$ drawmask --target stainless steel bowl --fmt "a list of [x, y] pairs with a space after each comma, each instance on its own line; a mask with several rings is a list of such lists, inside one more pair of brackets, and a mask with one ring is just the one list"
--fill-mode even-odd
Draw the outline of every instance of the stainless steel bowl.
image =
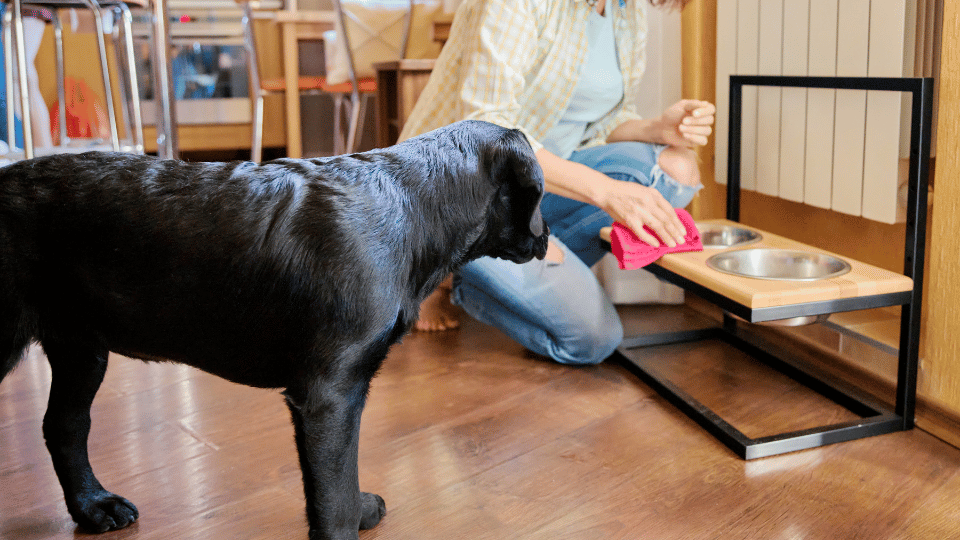
[[707, 259], [706, 264], [717, 271], [740, 276], [760, 279], [794, 281], [813, 281], [837, 277], [850, 271], [851, 267], [847, 262], [829, 255], [811, 252], [777, 249], [754, 248], [720, 253]]
[[825, 314], [805, 316], [800, 316], [784, 319], [780, 319], [754, 323], [750, 323], [744, 319], [735, 315], [729, 314], [733, 317], [748, 324], [753, 324], [763, 326], [781, 326], [790, 327], [810, 325], [827, 321], [831, 314]]
[[698, 228], [704, 248], [720, 249], [725, 248], [748, 245], [759, 241], [762, 237], [759, 233], [745, 228], [722, 224], [697, 224]]

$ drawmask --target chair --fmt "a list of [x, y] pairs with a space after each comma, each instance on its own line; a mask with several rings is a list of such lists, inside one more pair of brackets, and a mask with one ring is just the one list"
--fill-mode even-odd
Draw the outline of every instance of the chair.
[[[148, 6], [146, 0], [40, 0], [28, 2], [30, 6], [46, 7], [52, 9], [57, 70], [60, 136], [59, 150], [69, 145], [66, 124], [62, 28], [56, 10], [66, 8], [82, 8], [90, 10], [93, 15], [96, 29], [99, 61], [111, 134], [111, 146], [114, 151], [125, 150], [143, 154], [143, 127], [141, 115], [132, 36], [132, 17], [129, 6], [144, 8]], [[3, 27], [6, 66], [6, 83], [8, 88], [12, 88], [16, 78], [19, 89], [22, 114], [24, 120], [24, 157], [28, 159], [34, 156], [33, 134], [30, 124], [30, 106], [28, 96], [26, 66], [23, 43], [23, 25], [20, 0], [5, 0], [10, 7], [4, 14]], [[121, 148], [112, 88], [109, 72], [104, 35], [106, 31], [102, 15], [103, 9], [113, 9], [120, 23], [112, 33], [114, 39], [117, 63], [126, 67], [117, 69], [121, 83], [121, 101], [126, 130], [131, 139], [131, 146]], [[7, 116], [8, 139], [13, 142], [13, 110]], [[122, 44], [120, 38], [121, 28], [123, 36]]]
[[349, 118], [345, 149], [350, 152], [356, 151], [359, 141], [358, 133], [369, 99], [377, 90], [374, 63], [400, 60], [406, 57], [414, 8], [414, 0], [379, 0], [375, 2], [360, 0], [334, 0], [337, 17], [336, 39], [332, 53], [333, 65], [327, 65], [327, 77], [322, 91], [334, 95], [335, 105], [335, 131], [340, 134], [341, 111], [345, 111]]
[[[356, 150], [359, 144], [358, 131], [367, 100], [377, 91], [373, 63], [401, 59], [404, 55], [415, 0], [378, 0], [374, 2], [359, 0], [336, 0], [334, 4], [336, 16], [336, 31], [324, 33], [324, 41], [328, 59], [326, 76], [298, 76], [298, 91], [302, 94], [330, 94], [334, 101], [334, 153], [339, 154]], [[252, 130], [251, 159], [258, 163], [262, 158], [263, 102], [264, 96], [285, 92], [285, 82], [283, 78], [263, 79], [260, 74], [260, 63], [257, 52], [255, 28], [253, 22], [256, 3], [248, 0], [236, 0], [243, 8], [244, 41], [249, 60], [248, 64], [252, 103]], [[342, 125], [344, 115], [349, 118], [345, 137]]]
[[[251, 160], [259, 163], [262, 159], [264, 99], [267, 95], [283, 94], [286, 90], [286, 82], [282, 77], [265, 79], [261, 77], [259, 56], [256, 43], [256, 33], [254, 21], [254, 11], [259, 7], [257, 2], [245, 0], [236, 0], [243, 10], [242, 21], [244, 46], [247, 56], [249, 84], [252, 103], [252, 125]], [[301, 76], [298, 80], [298, 90], [301, 95], [320, 94], [323, 81], [322, 77]], [[298, 121], [298, 119], [288, 119], [288, 121]]]

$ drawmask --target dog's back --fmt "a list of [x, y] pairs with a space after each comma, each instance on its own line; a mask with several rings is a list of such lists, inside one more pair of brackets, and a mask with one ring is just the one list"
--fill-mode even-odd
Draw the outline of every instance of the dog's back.
[[[143, 358], [182, 360], [239, 382], [261, 386], [281, 386], [289, 362], [262, 363], [272, 368], [244, 374], [229, 373], [228, 360], [298, 349], [297, 339], [313, 339], [296, 331], [355, 322], [331, 292], [350, 294], [350, 282], [331, 287], [337, 271], [357, 281], [364, 277], [346, 269], [325, 268], [326, 260], [341, 261], [366, 255], [337, 253], [346, 244], [362, 242], [344, 230], [335, 185], [305, 184], [306, 174], [294, 174], [289, 168], [242, 163], [186, 163], [125, 154], [90, 153], [54, 156], [17, 163], [0, 171], [0, 376], [12, 369], [29, 343], [50, 336], [74, 342], [97, 339], [97, 346]], [[327, 196], [309, 198], [312, 208], [304, 209], [304, 191], [328, 191]], [[297, 223], [306, 211], [320, 223]], [[355, 310], [371, 315], [366, 305], [355, 305]], [[343, 341], [359, 337], [343, 331]], [[328, 281], [325, 287], [317, 287], [321, 275]], [[315, 257], [327, 251], [332, 257]]]
[[[93, 346], [138, 358], [178, 360], [246, 385], [284, 387], [321, 332], [327, 356], [336, 357], [342, 348], [377, 340], [412, 322], [420, 299], [407, 288], [450, 271], [439, 262], [425, 259], [421, 228], [404, 221], [413, 201], [403, 192], [411, 174], [386, 174], [393, 156], [365, 156], [312, 160], [278, 160], [274, 162], [190, 163], [126, 154], [95, 153], [57, 155], [16, 163], [0, 171], [0, 376], [12, 369], [29, 343], [50, 338]], [[432, 236], [434, 253], [452, 248], [438, 229]], [[280, 351], [290, 356], [270, 361]], [[434, 276], [413, 276], [417, 272], [438, 274]]]

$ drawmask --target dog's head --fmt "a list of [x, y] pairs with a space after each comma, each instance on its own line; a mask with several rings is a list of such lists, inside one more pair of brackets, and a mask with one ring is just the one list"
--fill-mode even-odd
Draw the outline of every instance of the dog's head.
[[472, 127], [484, 132], [485, 143], [480, 151], [480, 168], [497, 190], [487, 217], [485, 255], [496, 257], [523, 264], [533, 258], [543, 259], [546, 253], [549, 229], [540, 212], [540, 203], [544, 194], [544, 179], [542, 170], [526, 137], [518, 130], [507, 129], [485, 122], [471, 122]]
[[[456, 250], [454, 266], [487, 255], [519, 263], [545, 258], [549, 229], [540, 212], [540, 203], [544, 194], [543, 172], [529, 143], [521, 131], [478, 120], [463, 120], [407, 140], [390, 149], [395, 162], [403, 164], [410, 160], [417, 160], [416, 174], [399, 175], [408, 185], [409, 191], [424, 201], [433, 200], [439, 203], [444, 228], [457, 230], [441, 234], [431, 226], [426, 227], [445, 239], [443, 248]], [[458, 235], [464, 243], [458, 245], [450, 239]], [[425, 202], [425, 208], [434, 204]]]

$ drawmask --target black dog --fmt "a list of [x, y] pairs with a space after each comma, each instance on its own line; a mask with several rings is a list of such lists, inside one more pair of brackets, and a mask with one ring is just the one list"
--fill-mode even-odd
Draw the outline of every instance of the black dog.
[[359, 492], [357, 464], [359, 423], [370, 381], [388, 352], [417, 318], [420, 303], [448, 273], [476, 257], [492, 256], [520, 262], [545, 257], [547, 230], [539, 211], [544, 177], [522, 133], [475, 121], [457, 123], [380, 151], [311, 160], [282, 159], [265, 163], [191, 163], [125, 154], [101, 153], [50, 156], [16, 163], [0, 170], [0, 379], [14, 367], [31, 341], [40, 342], [52, 366], [53, 380], [43, 431], [72, 518], [83, 527], [97, 532], [121, 528], [137, 520], [138, 512], [132, 503], [105, 490], [95, 477], [86, 455], [91, 403], [106, 371], [108, 350], [140, 359], [182, 362], [241, 384], [282, 389], [293, 418], [312, 539], [357, 538], [359, 528], [374, 527], [386, 511], [380, 496]]

